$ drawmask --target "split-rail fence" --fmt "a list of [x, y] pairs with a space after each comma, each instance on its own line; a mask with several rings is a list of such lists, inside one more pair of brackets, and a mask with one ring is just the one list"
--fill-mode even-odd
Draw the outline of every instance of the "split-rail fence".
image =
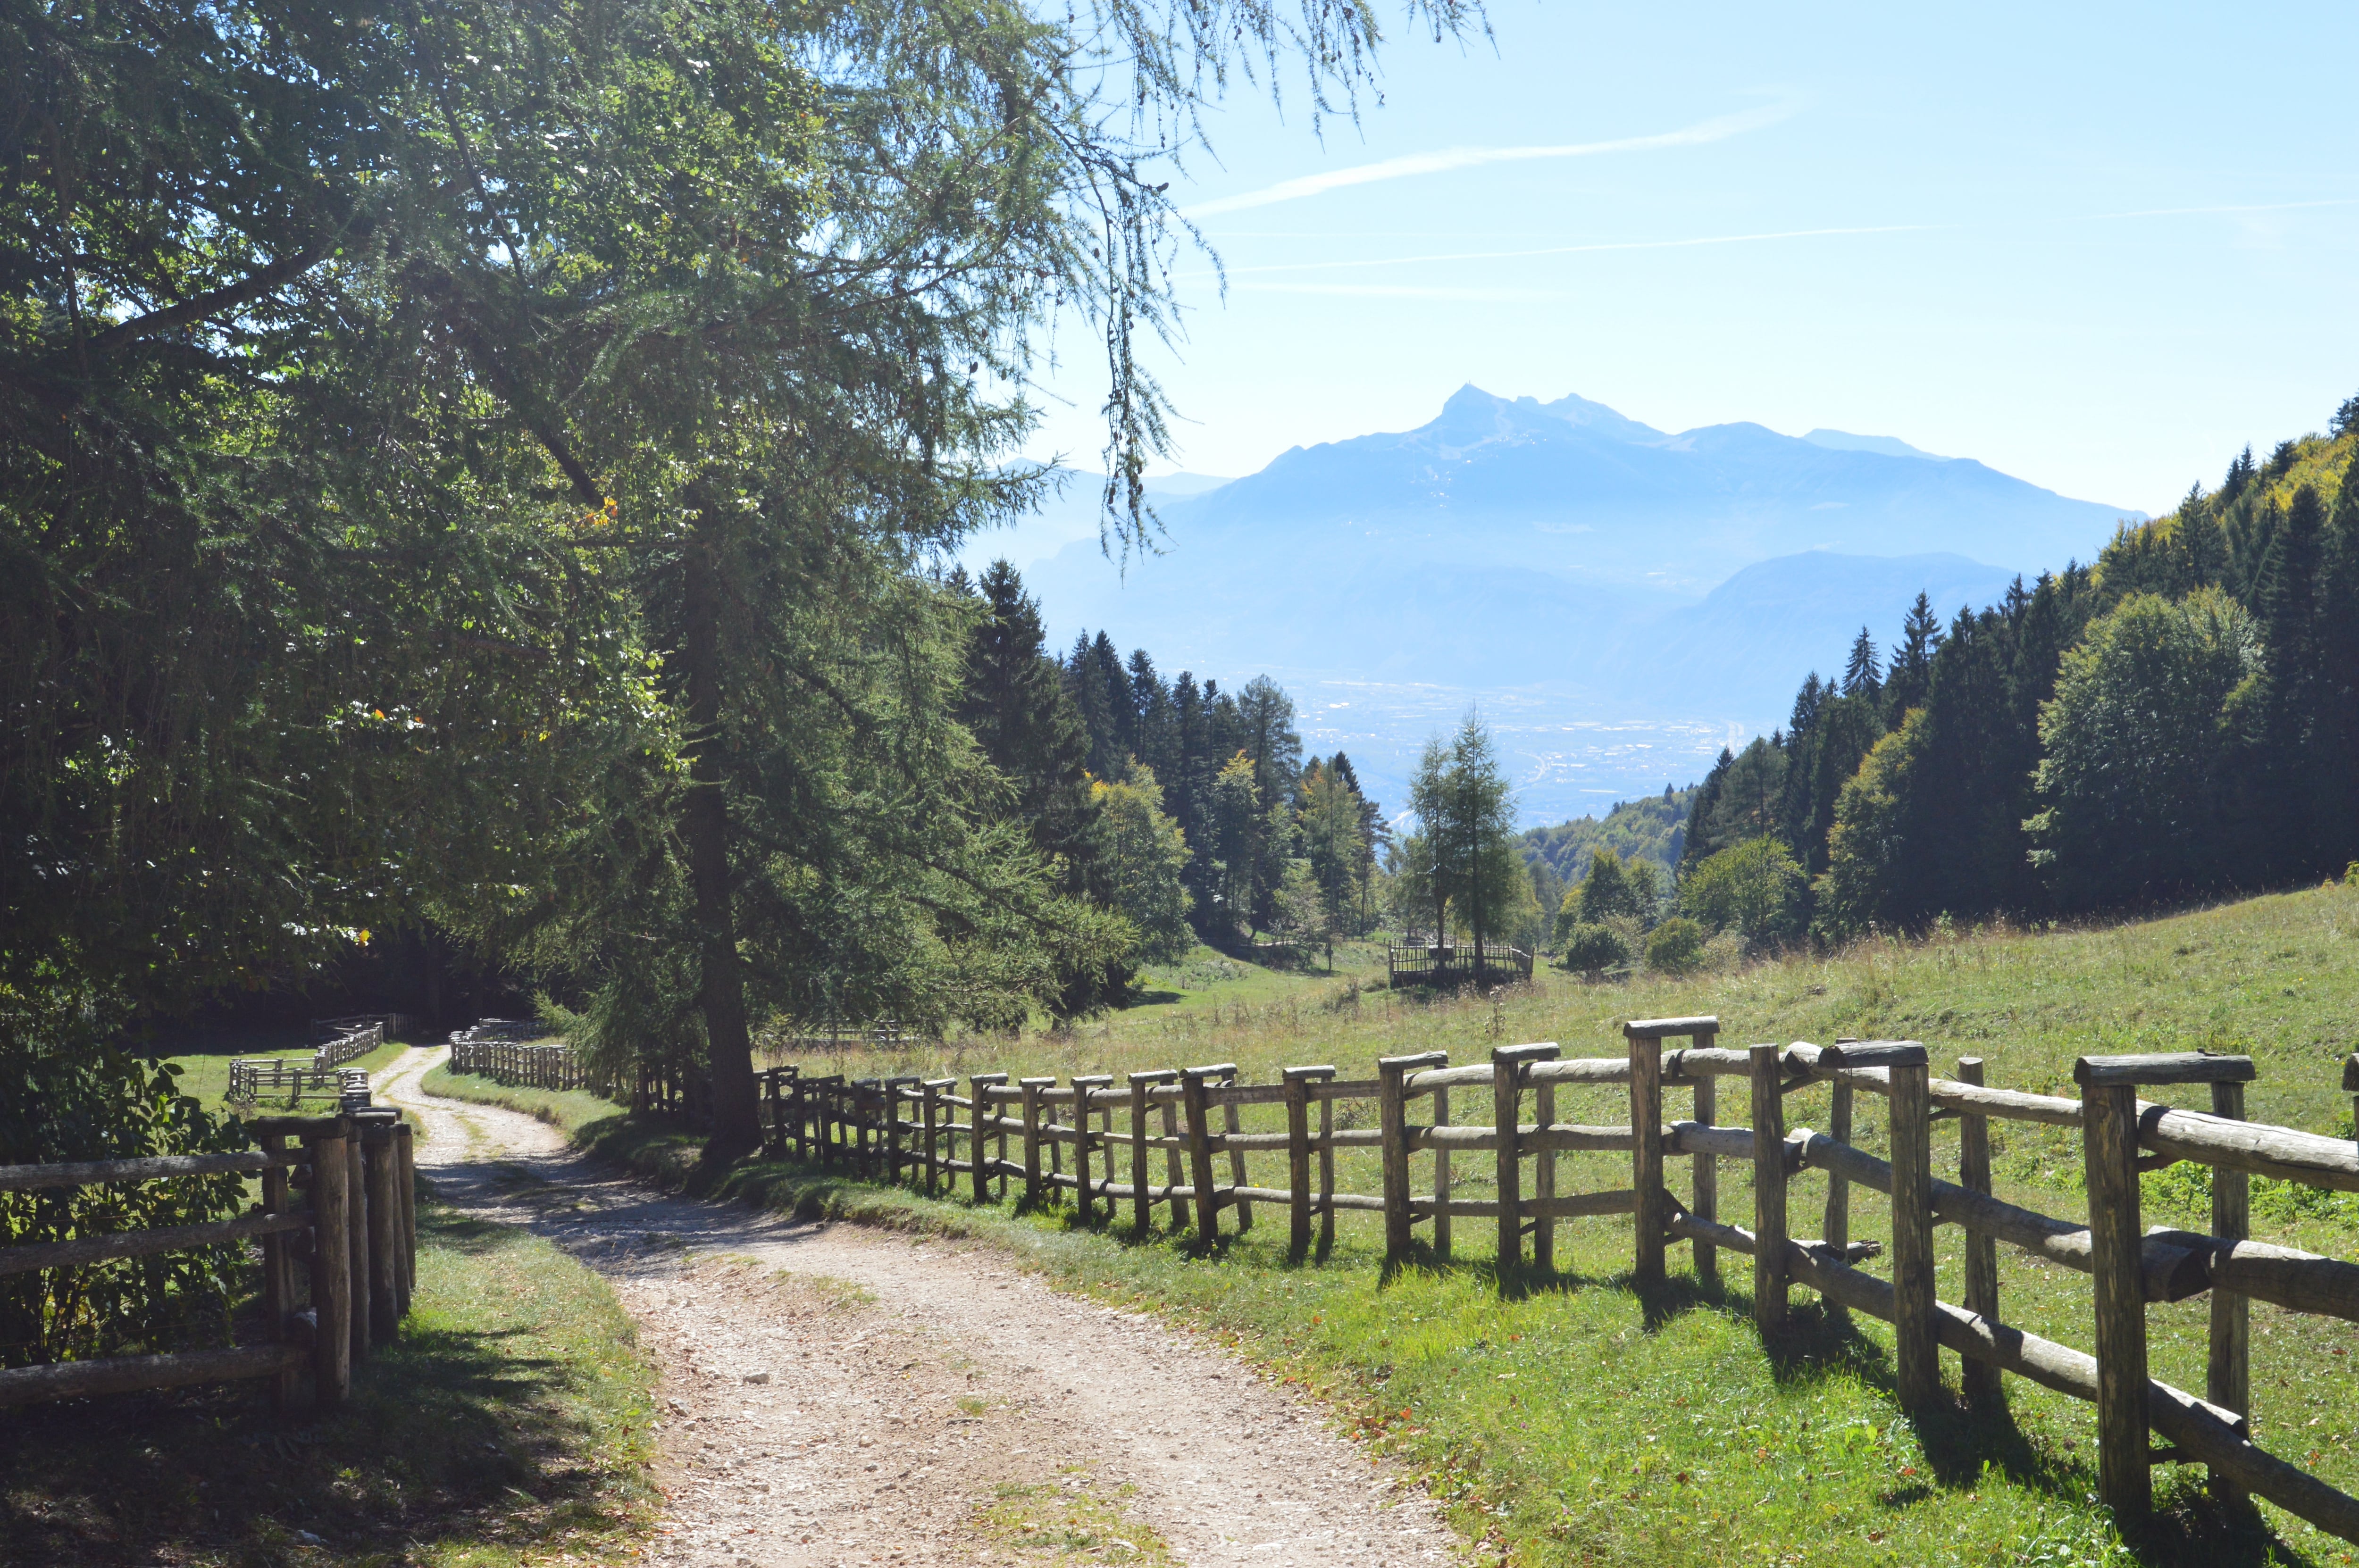
[[[1934, 1078], [1926, 1047], [1912, 1041], [1719, 1048], [1716, 1018], [1633, 1021], [1621, 1056], [1566, 1059], [1553, 1043], [1498, 1046], [1485, 1062], [1452, 1067], [1442, 1052], [1381, 1058], [1373, 1079], [1343, 1079], [1332, 1065], [1286, 1067], [1276, 1083], [1245, 1084], [1234, 1065], [1011, 1080], [1005, 1072], [951, 1077], [815, 1076], [790, 1065], [761, 1075], [771, 1152], [941, 1193], [965, 1182], [980, 1204], [1016, 1184], [1031, 1204], [1069, 1192], [1088, 1221], [1128, 1205], [1143, 1230], [1158, 1205], [1210, 1246], [1224, 1209], [1247, 1229], [1257, 1204], [1286, 1209], [1298, 1250], [1343, 1210], [1383, 1215], [1387, 1268], [1413, 1260], [1416, 1226], [1431, 1225], [1430, 1254], [1447, 1258], [1453, 1218], [1493, 1219], [1503, 1266], [1550, 1268], [1558, 1220], [1627, 1213], [1635, 1221], [1634, 1281], [1643, 1292], [1663, 1283], [1669, 1248], [1687, 1244], [1699, 1276], [1716, 1280], [1723, 1252], [1751, 1258], [1754, 1312], [1765, 1334], [1785, 1322], [1792, 1284], [1895, 1325], [1897, 1397], [1920, 1411], [1941, 1396], [1939, 1349], [1958, 1353], [1968, 1401], [1993, 1402], [2007, 1372], [2098, 1406], [2100, 1494], [2126, 1525], [2150, 1514], [2152, 1464], [2201, 1463], [2218, 1487], [2257, 1494], [2328, 1531], [2359, 1541], [2359, 1501], [2256, 1444], [2250, 1427], [2250, 1300], [2359, 1322], [2359, 1265], [2248, 1239], [2250, 1176], [2359, 1192], [2359, 1144], [2243, 1119], [2250, 1058], [2203, 1054], [2082, 1057], [2076, 1098], [1985, 1087], [1981, 1060], [1961, 1057], [1954, 1078]], [[1988, 1131], [1994, 1119], [2079, 1130], [2091, 1218], [2054, 1219], [1993, 1196]], [[2093, 1355], [2028, 1334], [2001, 1318], [1997, 1242], [2093, 1277]], [[2146, 1307], [2210, 1292], [2207, 1386], [2201, 1399], [2148, 1377]], [[2185, 1160], [2212, 1168], [2210, 1231], [2141, 1230], [2138, 1173]], [[1627, 1153], [1630, 1185], [1608, 1192], [1559, 1192], [1557, 1155], [1575, 1151]], [[1888, 1279], [1860, 1267], [1884, 1249], [1850, 1239], [1850, 1192], [1857, 1184], [1893, 1200]], [[1626, 1086], [1629, 1122], [1589, 1127], [1556, 1120], [1558, 1088]], [[1941, 1223], [1965, 1230], [1962, 1303], [1936, 1299], [1933, 1237]], [[1820, 1238], [1793, 1235], [1790, 1183], [1803, 1170], [1827, 1176]], [[1378, 1152], [1381, 1193], [1336, 1191], [1335, 1153], [1343, 1148]], [[1751, 1163], [1751, 1227], [1720, 1217], [1719, 1164]], [[1886, 1102], [1888, 1161], [1854, 1143], [1860, 1094]], [[1452, 1158], [1492, 1157], [1496, 1197], [1454, 1196]], [[1752, 1126], [1720, 1126], [1716, 1100], [1723, 1077], [1748, 1086]], [[1959, 1130], [1959, 1183], [1933, 1178], [1931, 1141], [1944, 1121]], [[1824, 1086], [1828, 1131], [1789, 1126], [1788, 1097]], [[2145, 1102], [2138, 1087], [2205, 1085], [2209, 1113]], [[1452, 1125], [1451, 1091], [1489, 1094], [1494, 1125]], [[1286, 1131], [1243, 1131], [1241, 1107], [1283, 1106]], [[1254, 1185], [1245, 1162], [1284, 1153], [1285, 1184]], [[1375, 1126], [1338, 1126], [1338, 1105], [1374, 1103]], [[1692, 1093], [1690, 1119], [1667, 1122], [1664, 1097], [1674, 1088]], [[1671, 1160], [1691, 1162], [1685, 1202], [1665, 1182]], [[2359, 1098], [2359, 1056], [2343, 1084]]]
[[487, 1076], [505, 1085], [563, 1090], [609, 1087], [566, 1044], [528, 1043], [544, 1032], [538, 1026], [498, 1021], [489, 1021], [451, 1035], [450, 1071]]
[[414, 1292], [417, 1235], [411, 1129], [387, 1108], [319, 1118], [262, 1118], [246, 1122], [261, 1147], [248, 1151], [68, 1163], [0, 1166], [0, 1193], [178, 1179], [230, 1173], [259, 1173], [261, 1202], [243, 1217], [212, 1223], [81, 1236], [63, 1240], [0, 1247], [0, 1275], [92, 1266], [112, 1260], [259, 1241], [267, 1342], [223, 1348], [64, 1361], [0, 1369], [0, 1407], [129, 1390], [269, 1378], [274, 1404], [291, 1409], [301, 1397], [301, 1372], [309, 1367], [315, 1406], [332, 1408], [348, 1396], [352, 1364], [395, 1336]]
[[353, 1025], [316, 1049], [309, 1064], [293, 1057], [233, 1058], [229, 1066], [229, 1082], [224, 1099], [234, 1105], [250, 1105], [284, 1096], [290, 1107], [306, 1098], [321, 1097], [341, 1101], [354, 1090], [354, 1076], [365, 1102], [366, 1075], [343, 1066], [382, 1046], [386, 1037], [384, 1018], [336, 1021]]

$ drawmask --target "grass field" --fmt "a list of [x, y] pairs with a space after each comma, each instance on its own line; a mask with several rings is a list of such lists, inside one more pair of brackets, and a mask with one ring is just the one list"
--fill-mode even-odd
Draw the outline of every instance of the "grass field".
[[0, 1563], [23, 1568], [168, 1563], [193, 1568], [293, 1568], [310, 1564], [406, 1564], [417, 1568], [517, 1568], [528, 1562], [618, 1563], [634, 1556], [649, 1537], [656, 1498], [648, 1476], [653, 1374], [615, 1298], [595, 1274], [523, 1230], [475, 1222], [430, 1204], [420, 1211], [418, 1293], [398, 1341], [356, 1368], [352, 1402], [326, 1422], [273, 1418], [256, 1383], [173, 1394], [124, 1396], [10, 1412], [0, 1427]]
[[[2154, 1537], [2125, 1547], [2095, 1507], [2090, 1408], [2012, 1380], [2006, 1418], [1913, 1428], [1893, 1407], [1884, 1325], [1828, 1315], [1799, 1291], [1793, 1332], [1766, 1351], [1752, 1328], [1745, 1260], [1729, 1259], [1724, 1291], [1700, 1288], [1677, 1249], [1671, 1291], [1649, 1304], [1630, 1291], [1627, 1221], [1582, 1220], [1560, 1227], [1558, 1274], [1500, 1284], [1483, 1221], [1460, 1221], [1455, 1255], [1379, 1285], [1375, 1217], [1344, 1216], [1332, 1253], [1299, 1264], [1286, 1258], [1282, 1217], [1270, 1214], [1212, 1262], [1193, 1258], [1168, 1234], [1082, 1233], [1060, 1212], [1023, 1216], [883, 1191], [778, 1165], [749, 1164], [718, 1179], [717, 1192], [882, 1222], [993, 1236], [1071, 1288], [1161, 1310], [1332, 1399], [1351, 1432], [1425, 1474], [1466, 1533], [1515, 1563], [2350, 1563], [2358, 1550], [2269, 1510], [2255, 1521], [2215, 1511], [2191, 1469], [2158, 1473], [2165, 1518]], [[2205, 1048], [2250, 1052], [2261, 1068], [2247, 1098], [2255, 1118], [2350, 1134], [2338, 1068], [2359, 1030], [2359, 891], [2331, 887], [2086, 931], [1973, 932], [1693, 977], [1590, 987], [1556, 974], [1500, 1001], [1425, 1001], [1335, 979], [1255, 972], [1071, 1033], [810, 1062], [813, 1071], [1071, 1073], [1234, 1060], [1256, 1082], [1288, 1064], [1328, 1062], [1363, 1076], [1377, 1054], [1437, 1047], [1478, 1061], [1495, 1038], [1558, 1040], [1568, 1055], [1618, 1054], [1624, 1018], [1711, 1011], [1723, 1020], [1723, 1043], [1894, 1036], [1924, 1040], [1943, 1071], [1959, 1054], [1984, 1056], [1994, 1086], [2055, 1092], [2080, 1054]], [[2255, 1429], [2262, 1443], [2347, 1490], [2359, 1490], [2359, 1326], [2255, 1306]], [[2000, 1195], [2060, 1216], [2082, 1215], [2077, 1141], [2061, 1130], [1994, 1124]], [[2026, 1329], [2087, 1348], [2092, 1311], [2087, 1279], [2002, 1249], [2003, 1315]], [[2359, 1255], [2359, 1198], [2256, 1183], [2256, 1234], [2340, 1256]], [[2152, 1310], [2154, 1375], [2201, 1390], [2206, 1308], [2201, 1300]], [[591, 1141], [652, 1171], [691, 1172], [685, 1138], [616, 1118], [600, 1102]], [[2148, 1177], [2147, 1223], [2201, 1222], [2201, 1173], [2180, 1167]], [[1627, 1162], [1612, 1156], [1565, 1156], [1560, 1191], [1627, 1186]], [[1560, 1119], [1625, 1121], [1627, 1102], [1614, 1091], [1560, 1092]], [[1806, 1174], [1792, 1193], [1797, 1234], [1813, 1233], [1823, 1178]], [[1854, 1191], [1853, 1236], [1888, 1235], [1884, 1199]], [[1722, 1212], [1743, 1218], [1751, 1204], [1742, 1166], [1723, 1165]], [[1338, 1161], [1342, 1187], [1377, 1191], [1374, 1157], [1355, 1152]], [[1961, 1295], [1959, 1235], [1942, 1232], [1940, 1294]], [[1822, 1087], [1789, 1097], [1788, 1123], [1824, 1123]], [[1880, 1103], [1863, 1096], [1859, 1143], [1881, 1146]], [[1489, 1157], [1459, 1160], [1460, 1189], [1481, 1196]], [[1936, 1140], [1936, 1171], [1954, 1175], [1956, 1141], [1945, 1124]], [[1721, 1120], [1745, 1120], [1743, 1088], [1723, 1087]], [[1256, 1156], [1258, 1183], [1282, 1186], [1282, 1156]], [[1456, 1104], [1459, 1120], [1488, 1121], [1488, 1095]], [[590, 1110], [549, 1104], [549, 1118], [582, 1129]], [[1277, 1127], [1275, 1112], [1248, 1109], [1247, 1127]]]

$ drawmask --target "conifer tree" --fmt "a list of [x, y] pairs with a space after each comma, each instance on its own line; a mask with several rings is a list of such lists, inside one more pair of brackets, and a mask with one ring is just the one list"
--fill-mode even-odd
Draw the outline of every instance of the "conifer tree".
[[1847, 658], [1842, 690], [1843, 696], [1875, 697], [1881, 690], [1882, 671], [1876, 648], [1866, 627], [1862, 626]]
[[1930, 606], [1929, 594], [1920, 591], [1904, 622], [1902, 644], [1895, 652], [1886, 680], [1885, 697], [1888, 723], [1897, 727], [1907, 711], [1923, 702], [1930, 681], [1932, 659], [1941, 639], [1940, 624]]

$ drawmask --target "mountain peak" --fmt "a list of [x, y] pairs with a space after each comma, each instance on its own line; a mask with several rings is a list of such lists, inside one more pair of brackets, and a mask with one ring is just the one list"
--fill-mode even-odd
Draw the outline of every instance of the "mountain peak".
[[1571, 394], [1546, 404], [1528, 395], [1511, 398], [1490, 393], [1470, 382], [1451, 395], [1431, 427], [1461, 445], [1517, 432], [1553, 434], [1569, 426], [1611, 441], [1651, 446], [1668, 438], [1662, 432], [1625, 417], [1609, 406]]

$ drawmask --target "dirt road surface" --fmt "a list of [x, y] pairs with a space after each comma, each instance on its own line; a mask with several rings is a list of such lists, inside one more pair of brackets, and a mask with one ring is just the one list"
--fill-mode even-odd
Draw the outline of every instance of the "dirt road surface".
[[669, 1498], [651, 1562], [685, 1568], [813, 1568], [1083, 1561], [1371, 1567], [1458, 1562], [1464, 1552], [1428, 1500], [1327, 1428], [1322, 1408], [1265, 1381], [1244, 1363], [1149, 1318], [1056, 1292], [989, 1247], [788, 1217], [658, 1194], [572, 1153], [556, 1130], [517, 1113], [426, 1095], [419, 1081], [444, 1054], [440, 1047], [409, 1050], [376, 1077], [378, 1098], [413, 1109], [426, 1124], [418, 1161], [440, 1195], [456, 1206], [546, 1234], [610, 1281], [661, 1368], [660, 1480]]

